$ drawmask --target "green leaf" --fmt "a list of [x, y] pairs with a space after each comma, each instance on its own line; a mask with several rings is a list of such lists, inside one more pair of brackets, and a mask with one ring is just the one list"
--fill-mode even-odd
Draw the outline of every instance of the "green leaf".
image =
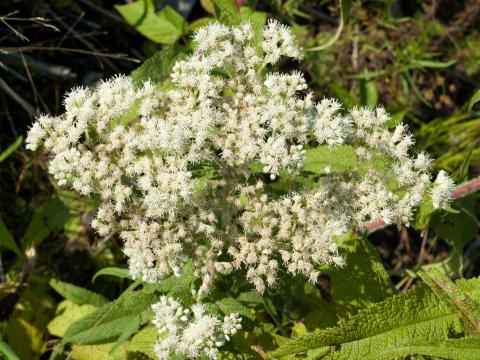
[[159, 83], [166, 79], [169, 75], [175, 63], [185, 57], [184, 47], [177, 44], [174, 44], [156, 53], [130, 74], [135, 83], [140, 83], [143, 81], [150, 80], [154, 82]]
[[389, 115], [391, 115], [391, 119], [390, 120], [386, 122], [385, 126], [388, 128], [391, 128], [398, 125], [402, 123], [405, 117], [406, 113], [405, 109], [400, 111], [393, 112]]
[[427, 193], [429, 194], [425, 194], [421, 203], [416, 212], [415, 217], [414, 227], [418, 230], [424, 230], [429, 223], [433, 215], [437, 210], [433, 206], [432, 200], [431, 198], [431, 194]]
[[0, 214], [0, 247], [2, 247], [15, 252], [17, 255], [21, 255], [20, 249], [18, 247], [12, 235], [4, 223]]
[[108, 267], [102, 269], [95, 273], [95, 274], [92, 279], [93, 283], [97, 277], [102, 276], [112, 276], [122, 278], [131, 278], [129, 272], [130, 271], [126, 268], [112, 267]]
[[333, 146], [323, 145], [315, 148], [309, 149], [306, 150], [304, 166], [304, 170], [321, 174], [328, 173], [329, 171], [334, 172], [354, 171], [357, 162], [357, 158], [354, 147], [348, 145], [341, 145]]
[[75, 360], [121, 360], [130, 359], [127, 355], [127, 353], [123, 346], [118, 348], [112, 353], [111, 351], [113, 344], [111, 343], [103, 343], [105, 344], [83, 345], [74, 345], [71, 352], [69, 353], [69, 357]]
[[239, 9], [236, 4], [235, 0], [212, 0], [214, 8], [214, 14], [216, 19], [222, 23], [229, 26], [236, 25], [240, 24], [242, 20], [240, 14]]
[[473, 150], [472, 148], [464, 158], [462, 162], [459, 166], [451, 175], [452, 180], [457, 184], [465, 182], [468, 180], [469, 170], [470, 165], [472, 158]]
[[122, 336], [124, 333], [132, 333], [132, 325], [134, 324], [137, 330], [153, 316], [150, 306], [157, 300], [155, 295], [142, 292], [127, 292], [114, 302], [107, 303], [88, 315], [78, 320], [69, 327], [64, 336], [64, 341], [79, 344], [90, 344], [112, 340]]
[[378, 91], [374, 81], [370, 80], [371, 81], [362, 81], [360, 85], [360, 97], [363, 105], [364, 105], [371, 109], [374, 109], [378, 103]]
[[177, 298], [185, 305], [191, 305], [193, 299], [191, 294], [192, 286], [196, 278], [193, 274], [193, 267], [190, 261], [183, 266], [181, 275], [177, 276], [173, 275], [157, 283], [147, 286], [153, 291], [157, 291], [171, 295]]
[[71, 284], [55, 279], [51, 279], [49, 283], [51, 287], [57, 291], [61, 295], [66, 299], [71, 301], [74, 303], [79, 305], [88, 304], [99, 306], [106, 304], [108, 301], [104, 296], [83, 288], [75, 285]]
[[200, 3], [204, 10], [209, 13], [212, 14], [214, 13], [214, 6], [212, 2], [212, 0], [200, 0]]
[[265, 25], [266, 24], [267, 14], [263, 12], [254, 11], [248, 7], [244, 6], [240, 8], [240, 16], [242, 22], [248, 22], [251, 24], [254, 31], [254, 37], [252, 43], [258, 54], [261, 54], [263, 51], [261, 47], [262, 36], [262, 32]]
[[36, 247], [40, 245], [45, 238], [54, 230], [59, 229], [67, 222], [69, 216], [68, 211], [63, 202], [58, 197], [53, 197], [39, 208], [35, 212], [32, 219], [25, 232], [25, 241], [27, 245]]
[[[406, 350], [409, 354], [421, 354], [420, 349], [402, 349], [402, 345], [409, 344], [413, 341], [417, 341], [426, 346], [436, 343], [448, 342], [450, 335], [459, 339], [464, 332], [461, 321], [464, 317], [463, 308], [446, 301], [438, 296], [425, 284], [402, 293], [395, 295], [361, 310], [354, 316], [346, 320], [340, 320], [336, 327], [314, 331], [298, 338], [292, 339], [284, 343], [270, 355], [277, 357], [303, 353], [315, 349], [322, 350], [329, 349], [329, 358], [342, 359], [392, 359], [402, 356]], [[458, 292], [469, 296], [471, 300], [478, 302], [480, 293], [480, 279], [458, 280], [455, 284]], [[444, 288], [448, 293], [452, 289]], [[462, 344], [467, 346], [468, 341]]]
[[133, 335], [132, 339], [125, 345], [128, 352], [140, 352], [154, 359], [157, 357], [153, 350], [153, 344], [157, 341], [158, 331], [154, 326], [148, 326], [144, 328], [134, 336]]
[[88, 304], [82, 305], [78, 305], [73, 302], [69, 300], [64, 300], [58, 304], [56, 312], [56, 316], [48, 323], [47, 328], [50, 334], [60, 337], [63, 337], [68, 328], [76, 321], [93, 312], [96, 308], [95, 306]]
[[23, 141], [23, 137], [21, 136], [19, 136], [11, 145], [0, 154], [0, 163], [4, 161], [7, 158], [21, 145]]
[[434, 230], [436, 234], [446, 240], [448, 244], [461, 253], [464, 246], [475, 237], [479, 229], [479, 224], [475, 214], [475, 207], [476, 201], [471, 197], [467, 197], [465, 198], [457, 199], [453, 204], [454, 208], [460, 210], [456, 213], [448, 212], [438, 212], [434, 213], [430, 221], [430, 225]]
[[20, 359], [15, 353], [11, 347], [5, 342], [0, 339], [0, 353], [4, 355], [5, 356], [7, 360], [20, 360]]
[[456, 60], [452, 60], [447, 62], [436, 61], [428, 60], [414, 60], [409, 64], [413, 67], [418, 68], [429, 68], [440, 69], [449, 67], [453, 65], [457, 62]]
[[233, 298], [227, 297], [229, 298], [224, 298], [216, 302], [216, 304], [225, 315], [228, 315], [232, 313], [236, 313], [242, 316], [243, 317], [249, 318], [253, 320], [255, 319], [255, 317], [250, 310], [250, 309], [245, 306], [237, 300]]
[[468, 111], [468, 112], [470, 115], [471, 116], [475, 116], [479, 115], [479, 110], [477, 107], [478, 102], [480, 102], [480, 90], [477, 90], [471, 98], [469, 102]]
[[340, 10], [340, 23], [333, 37], [326, 43], [322, 45], [318, 46], [314, 48], [308, 49], [310, 51], [314, 51], [323, 50], [331, 46], [339, 39], [345, 25], [348, 22], [352, 0], [339, 0]]
[[34, 359], [39, 357], [45, 350], [45, 344], [43, 340], [43, 334], [42, 329], [39, 328], [37, 324], [32, 323], [31, 320], [21, 316], [9, 320], [6, 329], [7, 340], [12, 349], [13, 349], [20, 359]]
[[453, 276], [461, 274], [463, 268], [463, 264], [462, 253], [454, 248], [452, 252], [448, 257], [441, 261], [436, 262], [432, 262], [421, 266], [421, 269], [425, 271], [430, 271], [434, 268], [440, 271], [444, 274], [448, 276]]
[[461, 289], [456, 286], [451, 280], [440, 271], [437, 269], [433, 268], [427, 272], [419, 272], [419, 275], [441, 301], [455, 309], [461, 314], [465, 329], [470, 334], [480, 335], [480, 310], [477, 303]]
[[122, 5], [115, 5], [115, 7], [126, 21], [147, 38], [155, 42], [166, 45], [175, 43], [186, 31], [186, 23], [181, 15], [168, 5], [156, 14], [155, 10], [155, 5], [153, 0], [139, 0], [133, 3]]
[[390, 360], [394, 358], [416, 355], [429, 356], [429, 357], [456, 360], [475, 360], [480, 359], [480, 340], [477, 338], [463, 338], [461, 339], [452, 339], [437, 341], [428, 341], [412, 339], [400, 344], [394, 349], [387, 349], [384, 351], [379, 351], [377, 357], [374, 359], [383, 360]]
[[330, 280], [332, 299], [335, 304], [338, 317], [346, 317], [367, 306], [381, 301], [393, 294], [393, 287], [390, 281], [389, 276], [382, 264], [377, 249], [370, 244], [367, 238], [357, 238], [353, 236], [345, 239], [340, 246], [340, 254], [344, 257], [346, 264], [344, 267], [329, 267], [321, 272], [329, 276]]

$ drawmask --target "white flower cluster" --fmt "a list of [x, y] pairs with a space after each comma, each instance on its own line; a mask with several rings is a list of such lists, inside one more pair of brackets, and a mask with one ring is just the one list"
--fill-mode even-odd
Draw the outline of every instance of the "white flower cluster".
[[[176, 63], [171, 76], [175, 88], [161, 91], [148, 81], [138, 87], [127, 77], [116, 77], [92, 89], [74, 89], [65, 99], [66, 113], [58, 117], [41, 116], [28, 134], [27, 147], [33, 150], [42, 144], [51, 155], [49, 170], [60, 184], [69, 186], [82, 194], [98, 197], [100, 206], [92, 225], [103, 236], [116, 231], [123, 240], [132, 276], [150, 282], [156, 282], [172, 273], [178, 275], [186, 259], [192, 259], [197, 276], [203, 278], [200, 293], [208, 292], [216, 273], [228, 273], [240, 267], [259, 293], [275, 284], [279, 271], [305, 275], [313, 282], [317, 280], [319, 264], [343, 265], [335, 240], [356, 228], [364, 229], [370, 221], [382, 220], [387, 224], [410, 221], [414, 211], [428, 193], [435, 207], [446, 207], [453, 184], [443, 171], [432, 186], [430, 176], [430, 159], [423, 152], [412, 158], [409, 152], [414, 140], [402, 123], [391, 132], [388, 128], [389, 117], [383, 108], [372, 110], [357, 107], [346, 113], [335, 100], [324, 99], [315, 103], [301, 73], [266, 73], [266, 69], [283, 57], [299, 59], [301, 52], [288, 28], [271, 20], [264, 29], [258, 47], [250, 23], [234, 27], [213, 24], [198, 30], [195, 36], [196, 49], [188, 59]], [[351, 171], [335, 171], [335, 164], [313, 184], [301, 180], [307, 146], [353, 149], [359, 166]], [[138, 116], [132, 120], [124, 115], [138, 107]], [[286, 184], [282, 191], [274, 187]]]
[[224, 317], [223, 322], [217, 317], [209, 314], [203, 304], [194, 304], [190, 309], [186, 309], [176, 300], [167, 296], [162, 296], [159, 302], [152, 305], [155, 315], [153, 322], [158, 329], [159, 337], [159, 342], [154, 346], [154, 350], [159, 359], [170, 359], [173, 354], [185, 356], [189, 358], [198, 358], [203, 356], [212, 359], [216, 359], [220, 347], [242, 328], [241, 323], [241, 319], [237, 314], [233, 313]]

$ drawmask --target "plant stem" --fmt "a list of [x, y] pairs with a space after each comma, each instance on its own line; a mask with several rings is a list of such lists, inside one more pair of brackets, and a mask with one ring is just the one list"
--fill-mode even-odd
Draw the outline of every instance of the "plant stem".
[[1, 256], [1, 252], [0, 254], [0, 284], [4, 282], [5, 280], [4, 276], [4, 272]]

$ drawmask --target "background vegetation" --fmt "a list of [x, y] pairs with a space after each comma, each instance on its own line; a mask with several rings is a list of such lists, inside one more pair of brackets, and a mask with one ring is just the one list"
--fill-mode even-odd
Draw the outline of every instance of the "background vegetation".
[[[187, 303], [192, 301], [189, 290], [194, 278], [188, 265], [180, 279], [168, 279], [154, 288], [129, 280], [120, 242], [115, 235], [100, 239], [88, 225], [96, 204], [57, 186], [47, 174], [45, 156], [24, 151], [23, 139], [34, 117], [40, 113], [62, 113], [62, 94], [77, 85], [90, 85], [118, 73], [130, 74], [138, 82], [149, 78], [163, 84], [174, 62], [189, 53], [191, 32], [214, 19], [230, 24], [248, 20], [259, 28], [270, 16], [290, 25], [306, 51], [301, 67], [318, 98], [335, 96], [348, 106], [385, 106], [396, 122], [407, 122], [415, 135], [417, 149], [426, 150], [436, 159], [435, 167], [449, 171], [459, 184], [480, 175], [480, 119], [477, 112], [475, 91], [480, 79], [480, 2], [476, 0], [387, 1], [229, 0], [114, 1], [106, 0], [8, 0], [0, 4], [0, 359], [118, 359], [151, 357], [157, 331], [149, 325], [149, 305], [162, 293], [170, 293]], [[285, 278], [278, 288], [261, 297], [242, 283], [220, 282], [209, 300], [213, 311], [241, 313], [245, 327], [222, 356], [226, 358], [264, 358], [277, 347], [276, 357], [308, 352], [310, 357], [393, 359], [399, 357], [478, 359], [480, 355], [479, 334], [480, 271], [479, 202], [476, 193], [456, 199], [448, 212], [434, 212], [428, 207], [421, 208], [413, 227], [375, 229], [368, 237], [348, 239], [342, 247], [348, 271], [325, 269], [317, 287], [306, 284], [303, 278]], [[286, 62], [285, 71], [299, 65]]]

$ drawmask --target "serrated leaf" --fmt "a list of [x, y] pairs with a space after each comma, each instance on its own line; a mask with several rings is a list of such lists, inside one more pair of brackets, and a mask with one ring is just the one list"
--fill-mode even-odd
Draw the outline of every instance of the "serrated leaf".
[[112, 276], [122, 278], [131, 278], [129, 271], [127, 268], [112, 267], [108, 267], [100, 270], [96, 272], [92, 279], [92, 283], [93, 282], [100, 276]]
[[376, 248], [372, 246], [367, 238], [357, 238], [352, 236], [343, 240], [340, 246], [340, 253], [344, 258], [346, 263], [344, 267], [329, 267], [323, 270], [321, 274], [325, 274], [330, 277], [330, 281], [332, 297], [336, 307], [337, 316], [342, 317], [346, 317], [369, 305], [383, 300], [393, 294], [394, 289], [390, 281], [389, 276], [382, 264]]
[[23, 137], [21, 136], [19, 136], [10, 146], [1, 153], [0, 154], [0, 163], [4, 161], [7, 158], [14, 152], [15, 152], [17, 148], [21, 145], [23, 141]]
[[53, 197], [39, 208], [35, 212], [31, 221], [26, 230], [24, 238], [27, 246], [32, 246], [36, 247], [40, 245], [45, 238], [53, 231], [62, 227], [67, 222], [69, 215], [68, 211], [63, 202], [58, 197]]
[[79, 344], [89, 344], [116, 339], [126, 332], [131, 332], [132, 323], [136, 324], [137, 329], [148, 321], [152, 315], [152, 311], [150, 307], [156, 300], [156, 296], [142, 292], [129, 292], [124, 294], [116, 301], [105, 304], [93, 312], [73, 323], [68, 329], [64, 336], [64, 341]]
[[216, 302], [216, 304], [226, 316], [232, 313], [236, 313], [242, 316], [253, 320], [255, 319], [255, 317], [249, 309], [237, 300], [229, 297], [230, 298], [224, 298]]
[[212, 0], [214, 8], [214, 14], [216, 19], [222, 23], [230, 26], [237, 25], [241, 23], [241, 18], [240, 14], [239, 9], [236, 4], [235, 0]]
[[260, 295], [255, 291], [248, 291], [246, 292], [242, 292], [237, 298], [238, 301], [243, 302], [249, 304], [263, 304], [263, 300], [261, 295]]
[[185, 57], [184, 49], [181, 45], [175, 44], [159, 51], [147, 60], [140, 66], [131, 73], [132, 80], [137, 83], [148, 80], [158, 83], [166, 79], [169, 75], [175, 63]]
[[153, 0], [139, 0], [133, 3], [122, 5], [115, 5], [115, 7], [126, 21], [144, 36], [153, 41], [158, 43], [167, 45], [175, 43], [186, 31], [186, 23], [181, 15], [168, 5], [158, 12], [155, 11], [155, 5]]
[[50, 334], [60, 337], [63, 337], [67, 329], [76, 321], [89, 314], [97, 308], [95, 306], [88, 304], [82, 305], [78, 305], [69, 300], [64, 300], [58, 304], [56, 312], [56, 316], [48, 323], [47, 328]]
[[[459, 308], [442, 300], [425, 284], [388, 298], [381, 302], [372, 305], [360, 311], [349, 320], [340, 320], [336, 327], [314, 331], [296, 339], [292, 339], [280, 346], [278, 350], [274, 351], [271, 355], [277, 357], [303, 353], [313, 349], [330, 348], [330, 357], [337, 359], [378, 359], [381, 354], [388, 353], [389, 359], [395, 358], [402, 355], [399, 347], [412, 341], [420, 341], [425, 345], [435, 342], [448, 341], [450, 335], [457, 337], [462, 335], [461, 319], [464, 317]], [[480, 280], [475, 278], [470, 280], [458, 280], [455, 284], [459, 290], [478, 302]]]
[[416, 355], [429, 356], [429, 357], [454, 360], [475, 360], [480, 359], [480, 340], [477, 338], [464, 338], [460, 339], [454, 339], [426, 342], [428, 341], [410, 340], [407, 342], [399, 344], [395, 349], [380, 350], [374, 359], [383, 360], [390, 360], [394, 358]]
[[104, 296], [83, 288], [78, 286], [61, 281], [56, 279], [51, 279], [49, 283], [51, 287], [57, 291], [60, 295], [78, 305], [89, 304], [99, 306], [106, 304], [109, 301]]
[[456, 286], [451, 280], [437, 269], [433, 268], [427, 272], [419, 272], [419, 275], [422, 279], [430, 288], [440, 300], [458, 311], [461, 315], [464, 322], [464, 327], [469, 334], [475, 334], [478, 336], [480, 333], [480, 310], [478, 304], [461, 289]]
[[3, 221], [3, 220], [0, 214], [0, 247], [13, 251], [18, 255], [21, 255], [20, 249], [18, 247], [12, 235], [8, 229]]
[[183, 267], [181, 275], [177, 276], [173, 275], [155, 284], [149, 285], [150, 289], [162, 292], [173, 296], [177, 298], [184, 304], [188, 306], [192, 303], [192, 293], [191, 295], [192, 285], [196, 279], [193, 273], [193, 268], [192, 264], [188, 261]]

